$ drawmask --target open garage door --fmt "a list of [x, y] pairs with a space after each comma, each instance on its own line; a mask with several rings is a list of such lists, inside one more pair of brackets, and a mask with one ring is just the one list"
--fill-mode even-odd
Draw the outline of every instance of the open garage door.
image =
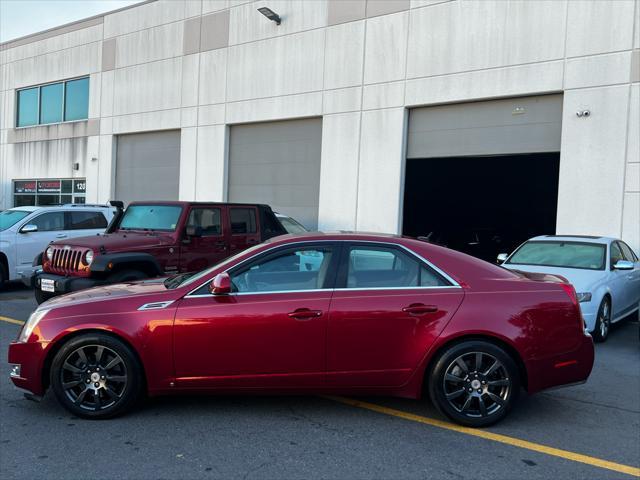
[[562, 95], [550, 95], [414, 109], [410, 113], [403, 215], [403, 234], [428, 237], [432, 241], [493, 262], [498, 253], [511, 251], [530, 236], [555, 233], [558, 187], [562, 106]]
[[271, 122], [231, 126], [230, 135], [228, 190], [228, 197], [230, 202], [248, 202], [269, 204], [274, 210], [292, 217], [304, 224], [308, 229], [316, 229], [318, 220], [319, 188], [322, 132], [322, 120], [313, 118], [298, 120]]
[[178, 200], [179, 188], [180, 154], [180, 130], [121, 135], [117, 137], [115, 193], [115, 198], [123, 201], [127, 204], [133, 201], [156, 200]]

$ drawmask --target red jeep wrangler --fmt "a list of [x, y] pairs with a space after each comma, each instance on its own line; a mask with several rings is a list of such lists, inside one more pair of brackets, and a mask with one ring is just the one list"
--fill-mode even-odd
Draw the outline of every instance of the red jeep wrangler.
[[202, 270], [236, 253], [272, 237], [288, 233], [269, 206], [256, 204], [203, 203], [195, 202], [133, 202], [124, 212], [122, 202], [110, 202], [119, 209], [104, 234], [76, 238], [53, 242], [33, 263], [43, 267], [33, 280], [36, 300], [40, 303], [54, 296], [95, 286]]

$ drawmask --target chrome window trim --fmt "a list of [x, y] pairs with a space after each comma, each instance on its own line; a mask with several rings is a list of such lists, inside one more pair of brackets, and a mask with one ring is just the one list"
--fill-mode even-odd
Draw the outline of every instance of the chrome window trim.
[[[264, 254], [273, 250], [283, 247], [289, 247], [298, 245], [322, 243], [363, 243], [375, 246], [392, 246], [400, 248], [435, 271], [448, 281], [452, 285], [438, 286], [392, 287], [381, 287], [359, 288], [355, 287], [347, 288], [318, 289], [298, 290], [286, 290], [262, 292], [234, 292], [220, 296], [256, 295], [265, 294], [288, 293], [296, 293], [326, 291], [368, 291], [391, 290], [416, 290], [447, 289], [455, 289], [462, 288], [459, 283], [446, 273], [418, 254], [403, 245], [396, 243], [380, 241], [364, 240], [337, 240], [307, 240], [284, 245], [278, 245], [265, 250], [238, 263], [219, 273], [225, 273], [234, 268], [239, 267], [255, 258], [255, 256]], [[187, 293], [183, 298], [210, 298], [216, 296], [212, 294], [203, 294], [193, 295], [193, 293], [208, 284], [210, 280], [201, 284]]]

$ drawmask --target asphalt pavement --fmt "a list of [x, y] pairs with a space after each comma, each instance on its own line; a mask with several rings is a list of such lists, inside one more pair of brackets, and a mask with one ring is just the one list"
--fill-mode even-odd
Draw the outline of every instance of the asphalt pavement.
[[[89, 421], [74, 417], [60, 407], [50, 392], [40, 404], [26, 400], [10, 381], [6, 349], [21, 327], [0, 318], [0, 475], [4, 479], [76, 478], [189, 479], [353, 478], [534, 479], [611, 479], [640, 477], [640, 346], [637, 320], [628, 320], [615, 326], [607, 343], [596, 345], [596, 365], [587, 384], [527, 396], [524, 391], [512, 415], [496, 426], [478, 431], [478, 436], [450, 424], [427, 402], [387, 398], [360, 398], [361, 405], [317, 396], [285, 397], [171, 397], [149, 400], [133, 412], [121, 418], [103, 421]], [[0, 293], [0, 317], [25, 321], [36, 306], [32, 291], [14, 284]]]

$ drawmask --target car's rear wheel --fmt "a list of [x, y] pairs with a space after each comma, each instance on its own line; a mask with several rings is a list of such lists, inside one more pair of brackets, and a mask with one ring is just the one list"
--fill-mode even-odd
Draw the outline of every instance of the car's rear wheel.
[[2, 288], [9, 278], [8, 273], [7, 267], [5, 266], [4, 262], [0, 261], [0, 288]]
[[429, 381], [429, 391], [431, 399], [439, 411], [457, 423], [472, 427], [483, 427], [497, 422], [506, 416], [517, 399], [520, 387], [519, 370], [513, 359], [501, 348], [487, 341], [472, 340], [453, 345], [440, 355], [431, 370]]
[[57, 353], [51, 366], [50, 379], [52, 388], [59, 402], [74, 415], [85, 418], [98, 419], [109, 418], [122, 414], [132, 408], [143, 392], [143, 376], [141, 367], [135, 355], [129, 347], [116, 338], [102, 334], [87, 334], [68, 340]]
[[592, 335], [595, 342], [604, 342], [607, 340], [611, 326], [611, 303], [608, 297], [604, 297], [599, 307], [596, 319], [595, 327]]
[[40, 304], [54, 297], [56, 295], [55, 294], [44, 292], [41, 290], [36, 286], [34, 292], [35, 298], [38, 304]]

